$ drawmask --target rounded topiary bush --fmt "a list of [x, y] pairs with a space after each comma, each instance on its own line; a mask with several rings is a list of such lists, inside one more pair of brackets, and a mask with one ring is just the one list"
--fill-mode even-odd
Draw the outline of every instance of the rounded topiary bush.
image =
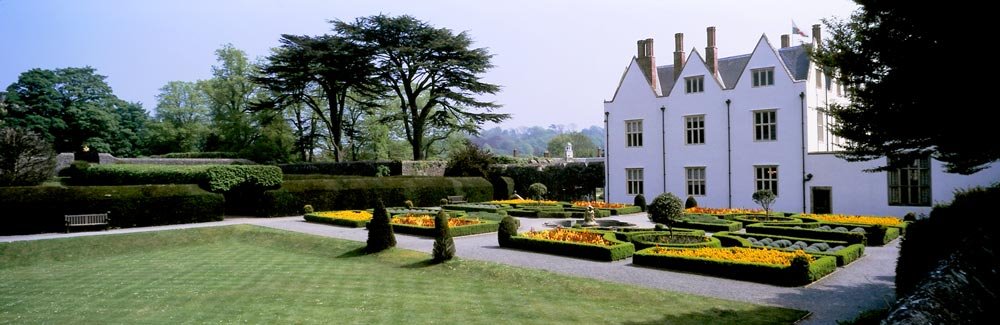
[[439, 263], [452, 259], [454, 256], [456, 251], [454, 241], [450, 233], [450, 229], [448, 223], [449, 216], [442, 208], [435, 217], [435, 238], [433, 248], [433, 261]]
[[498, 242], [499, 246], [504, 247], [509, 246], [510, 242], [510, 238], [517, 235], [518, 229], [520, 225], [519, 220], [513, 217], [509, 216], [505, 216], [501, 220], [498, 231]]
[[634, 197], [633, 205], [638, 207], [640, 208], [642, 212], [646, 212], [647, 208], [646, 201], [645, 197], [641, 194], [639, 194]]
[[305, 206], [304, 204], [303, 210], [305, 214], [313, 213], [315, 211], [313, 206], [308, 204], [306, 204]]
[[647, 211], [649, 214], [649, 219], [653, 222], [667, 225], [669, 229], [674, 221], [680, 218], [684, 210], [680, 199], [671, 193], [663, 193], [656, 197], [651, 204], [647, 205]]
[[696, 200], [693, 196], [688, 196], [685, 202], [684, 208], [687, 209], [695, 207], [699, 206]]
[[534, 183], [529, 186], [528, 191], [529, 196], [533, 199], [537, 200], [541, 200], [547, 192], [547, 188], [544, 184], [540, 183]]
[[915, 222], [916, 220], [916, 216], [913, 212], [909, 212], [905, 214], [903, 218], [904, 221]]
[[365, 251], [369, 253], [374, 253], [382, 251], [396, 245], [396, 240], [390, 223], [390, 219], [383, 203], [379, 200], [375, 209], [371, 220], [368, 224], [368, 235], [367, 244]]
[[405, 200], [404, 202], [404, 206], [407, 208], [411, 209], [414, 208], [414, 204], [412, 200]]

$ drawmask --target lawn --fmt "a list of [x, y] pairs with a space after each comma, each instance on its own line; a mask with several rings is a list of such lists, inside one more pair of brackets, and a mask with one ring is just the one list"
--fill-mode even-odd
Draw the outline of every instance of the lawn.
[[262, 323], [417, 324], [430, 323], [493, 324], [497, 323], [578, 324], [582, 323], [675, 324], [729, 323], [750, 324], [792, 323], [804, 316], [805, 312], [616, 284], [485, 262], [459, 260], [437, 265], [429, 265], [427, 253], [397, 249], [373, 255], [359, 254], [364, 243], [313, 236], [253, 226], [236, 226], [8, 243], [0, 244], [0, 323]]

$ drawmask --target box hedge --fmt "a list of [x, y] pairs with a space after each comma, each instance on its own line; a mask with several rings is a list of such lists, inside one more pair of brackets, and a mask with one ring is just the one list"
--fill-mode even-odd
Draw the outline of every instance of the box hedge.
[[[669, 236], [671, 232], [663, 231], [654, 231], [650, 232], [638, 232], [630, 233], [627, 237], [629, 242], [633, 243], [638, 251], [646, 248], [659, 246], [664, 247], [691, 248], [706, 247], [722, 247], [719, 239], [712, 237], [708, 237], [707, 241], [698, 243], [678, 244], [658, 242], [655, 238], [662, 236]], [[693, 230], [689, 232], [679, 232], [675, 230], [673, 235], [682, 236], [704, 237], [704, 231], [698, 230]]]
[[282, 173], [277, 167], [260, 165], [156, 165], [106, 164], [104, 165], [92, 165], [88, 168], [80, 170], [70, 181], [73, 185], [138, 185], [161, 184], [197, 184], [209, 191], [219, 193], [229, 191], [238, 187], [251, 187], [263, 189], [277, 188], [282, 182]]
[[505, 200], [509, 199], [513, 196], [515, 189], [515, 184], [513, 178], [504, 176], [491, 176], [490, 181], [494, 188], [494, 195], [493, 199], [498, 200]]
[[437, 206], [442, 198], [455, 195], [462, 195], [470, 202], [489, 201], [492, 197], [492, 185], [483, 178], [473, 177], [440, 177], [396, 176], [392, 177], [362, 177], [291, 181], [284, 182], [281, 188], [264, 192], [256, 203], [256, 216], [280, 216], [301, 214], [301, 207], [308, 203], [318, 211], [335, 210], [367, 209], [375, 205], [376, 199], [381, 199], [386, 205], [401, 206], [406, 200], [410, 200], [417, 206]]
[[739, 215], [727, 220], [735, 221], [740, 223], [742, 228], [749, 224], [758, 223], [765, 223], [769, 224], [774, 223], [803, 223], [803, 220], [797, 218], [793, 218], [770, 215], [766, 216], [762, 215]]
[[136, 227], [214, 221], [222, 220], [224, 212], [224, 197], [220, 194], [207, 192], [195, 185], [141, 185], [137, 186], [116, 186], [54, 187], [44, 186], [22, 187], [0, 187], [0, 235], [25, 234], [60, 231], [64, 231], [64, 215], [98, 213], [110, 212], [110, 227]]
[[595, 194], [596, 188], [605, 187], [605, 174], [603, 162], [573, 162], [559, 165], [550, 165], [542, 167], [535, 165], [497, 165], [491, 166], [490, 175], [512, 177], [514, 184], [514, 190], [521, 195], [528, 193], [528, 187], [533, 183], [543, 183], [549, 189], [545, 197], [561, 200], [578, 200]]
[[746, 226], [746, 232], [770, 235], [786, 236], [800, 238], [807, 238], [821, 240], [825, 240], [842, 241], [851, 244], [866, 244], [866, 235], [858, 233], [830, 231], [806, 228], [796, 228], [791, 224], [751, 224]]
[[870, 246], [881, 246], [886, 244], [899, 237], [902, 227], [891, 227], [876, 225], [855, 224], [837, 223], [820, 222], [820, 226], [828, 226], [832, 228], [841, 227], [848, 229], [863, 228], [865, 232], [866, 241], [865, 245]]
[[[478, 234], [494, 232], [498, 231], [500, 221], [479, 219], [479, 221], [484, 223], [470, 225], [449, 227], [449, 230], [452, 237], [464, 236]], [[431, 237], [435, 237], [435, 231], [434, 227], [425, 227], [407, 224], [390, 223], [395, 233], [408, 234], [420, 236]]]
[[[814, 243], [825, 243], [830, 246], [844, 246], [844, 248], [834, 252], [806, 252], [810, 254], [819, 255], [832, 256], [836, 258], [838, 266], [844, 266], [858, 259], [863, 255], [865, 246], [861, 244], [851, 244], [843, 241], [825, 240], [820, 240], [809, 238], [805, 238], [752, 233], [740, 233], [721, 232], [713, 234], [713, 236], [724, 242], [723, 247], [762, 247], [755, 244], [746, 239], [751, 237], [758, 238], [763, 238], [782, 239], [795, 242], [800, 241], [811, 244]], [[795, 249], [785, 248], [786, 251], [793, 251]], [[731, 244], [726, 246], [725, 242]], [[733, 240], [734, 238], [739, 240]]]
[[742, 224], [738, 222], [730, 220], [726, 220], [721, 218], [717, 218], [711, 222], [702, 222], [697, 219], [698, 216], [709, 217], [712, 215], [684, 215], [679, 221], [675, 222], [674, 226], [685, 228], [698, 229], [712, 232], [723, 231], [737, 231], [742, 228]]
[[813, 282], [836, 270], [837, 265], [835, 257], [814, 255], [814, 260], [809, 263], [808, 269], [799, 269], [789, 266], [731, 261], [702, 258], [660, 255], [651, 252], [657, 247], [651, 247], [636, 252], [633, 258], [633, 264], [637, 265], [698, 273], [728, 278], [787, 286], [799, 286]]
[[389, 170], [389, 175], [383, 176], [394, 176], [402, 174], [402, 161], [348, 161], [344, 162], [310, 162], [304, 163], [282, 164], [277, 165], [284, 174], [314, 174], [337, 175], [366, 176], [370, 177], [377, 176], [378, 172], [379, 166], [386, 166]]
[[201, 159], [232, 159], [241, 158], [238, 153], [234, 152], [180, 152], [178, 153], [169, 153], [162, 155], [153, 157], [166, 158], [185, 158], [192, 159], [190, 158]]
[[642, 208], [638, 206], [630, 205], [632, 206], [627, 206], [620, 208], [604, 208], [598, 209], [604, 211], [609, 211], [610, 215], [615, 215], [613, 216], [621, 215], [637, 213], [642, 212]]
[[627, 258], [632, 256], [635, 251], [635, 246], [631, 243], [618, 240], [613, 232], [595, 231], [604, 233], [604, 239], [615, 244], [610, 246], [539, 239], [531, 238], [520, 236], [512, 236], [506, 247], [551, 254], [604, 261], [613, 261]]

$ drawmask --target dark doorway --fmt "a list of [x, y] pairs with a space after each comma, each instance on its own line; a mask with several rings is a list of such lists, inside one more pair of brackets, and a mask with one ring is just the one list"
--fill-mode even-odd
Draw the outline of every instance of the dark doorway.
[[812, 213], [819, 214], [825, 214], [832, 213], [832, 187], [812, 187]]

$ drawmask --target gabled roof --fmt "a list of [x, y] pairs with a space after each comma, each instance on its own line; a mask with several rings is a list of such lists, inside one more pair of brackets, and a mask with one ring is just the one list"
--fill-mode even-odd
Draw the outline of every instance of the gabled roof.
[[[793, 78], [797, 81], [806, 80], [808, 75], [809, 58], [804, 45], [784, 48], [778, 50], [779, 56], [784, 64], [791, 73]], [[718, 59], [718, 69], [721, 80], [725, 89], [730, 89], [734, 88], [742, 73], [751, 58], [751, 54], [737, 55]], [[668, 95], [675, 83], [674, 74], [675, 67], [673, 65], [657, 66], [657, 71], [662, 92], [663, 95]]]

